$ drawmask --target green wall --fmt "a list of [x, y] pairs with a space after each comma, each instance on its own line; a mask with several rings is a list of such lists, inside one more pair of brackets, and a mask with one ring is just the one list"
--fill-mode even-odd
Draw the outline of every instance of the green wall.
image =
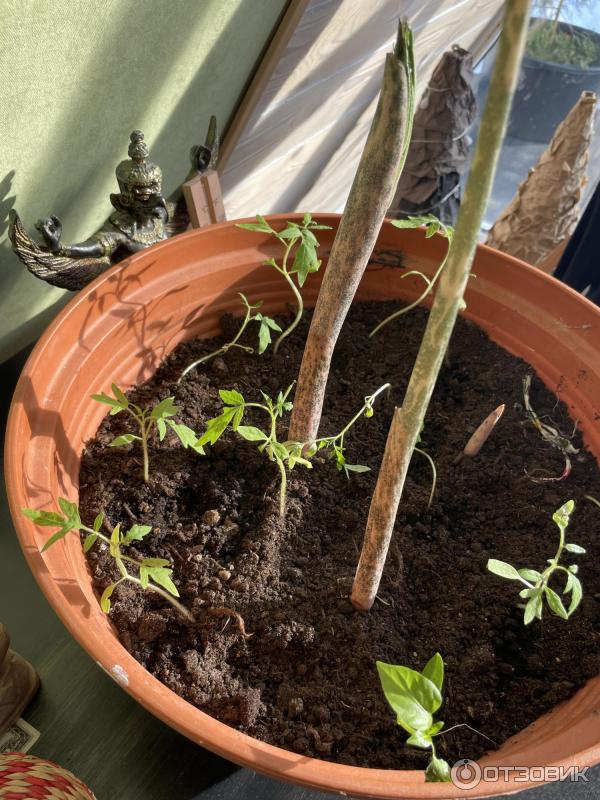
[[113, 167], [126, 156], [129, 134], [135, 127], [145, 131], [152, 158], [163, 168], [164, 188], [167, 194], [183, 179], [189, 166], [189, 147], [204, 140], [210, 114], [216, 113], [221, 130], [231, 114], [284, 6], [286, 0], [0, 0], [0, 62], [2, 81], [0, 97], [0, 360], [7, 358], [34, 339], [71, 294], [48, 286], [30, 275], [11, 250], [6, 237], [8, 209], [15, 207], [31, 233], [36, 219], [54, 213], [62, 219], [64, 243], [86, 239], [110, 213], [109, 193], [117, 189]]

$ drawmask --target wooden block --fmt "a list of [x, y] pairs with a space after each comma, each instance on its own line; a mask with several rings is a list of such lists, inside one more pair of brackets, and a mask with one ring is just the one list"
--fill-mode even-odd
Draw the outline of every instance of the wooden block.
[[225, 221], [226, 217], [218, 173], [214, 170], [210, 170], [203, 174], [196, 176], [182, 185], [183, 192], [191, 222], [192, 228], [198, 228], [215, 223]]

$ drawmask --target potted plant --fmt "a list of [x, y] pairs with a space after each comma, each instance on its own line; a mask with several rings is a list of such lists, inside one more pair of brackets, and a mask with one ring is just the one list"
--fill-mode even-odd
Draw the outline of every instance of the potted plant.
[[533, 4], [535, 16], [531, 19], [526, 48], [508, 131], [509, 135], [522, 139], [546, 144], [550, 141], [556, 128], [575, 104], [584, 91], [598, 92], [600, 85], [600, 36], [597, 32], [559, 20], [561, 15], [568, 17], [582, 8], [590, 8], [590, 3], [557, 2], [542, 0]]
[[[322, 257], [331, 251], [340, 221], [335, 215], [294, 215], [238, 224], [227, 223], [191, 232], [134, 257], [125, 268], [108, 271], [73, 300], [41, 339], [19, 381], [9, 419], [6, 470], [11, 508], [26, 556], [42, 588], [69, 629], [101, 665], [144, 706], [189, 737], [226, 757], [271, 775], [323, 789], [381, 798], [488, 796], [533, 785], [501, 772], [499, 780], [453, 786], [425, 782], [427, 758], [405, 747], [385, 703], [375, 662], [383, 679], [404, 654], [433, 700], [425, 728], [399, 715], [420, 747], [442, 731], [433, 717], [446, 691], [443, 719], [448, 726], [484, 718], [462, 691], [483, 667], [502, 693], [512, 683], [510, 658], [496, 675], [494, 629], [509, 616], [514, 643], [540, 646], [539, 628], [531, 634], [512, 617], [513, 593], [485, 567], [489, 559], [508, 562], [514, 539], [479, 527], [477, 514], [494, 513], [494, 491], [503, 482], [521, 489], [519, 515], [531, 523], [521, 504], [530, 491], [539, 502], [559, 484], [524, 480], [520, 468], [540, 452], [550, 470], [555, 464], [546, 417], [557, 401], [538, 384], [525, 392], [519, 380], [531, 371], [465, 322], [449, 356], [459, 365], [443, 377], [449, 401], [428, 420], [419, 449], [436, 456], [441, 507], [430, 512], [426, 471], [410, 487], [412, 501], [399, 519], [404, 541], [382, 585], [386, 593], [367, 615], [355, 611], [348, 600], [358, 553], [351, 544], [365, 512], [388, 430], [420, 338], [419, 326], [407, 347], [414, 316], [368, 343], [369, 326], [392, 309], [361, 305], [345, 327], [330, 377], [334, 387], [323, 434], [286, 438], [283, 420], [291, 410], [288, 387], [298, 371], [306, 323], [303, 319], [275, 353], [263, 346], [287, 320], [267, 321], [286, 310], [291, 280], [302, 282], [301, 303], [314, 306], [323, 276], [313, 238], [317, 229]], [[559, 283], [506, 255], [479, 247], [463, 313], [511, 353], [523, 357], [570, 408], [592, 452], [600, 454], [600, 436], [593, 406], [600, 386], [597, 358], [598, 309]], [[480, 760], [480, 765], [586, 765], [599, 760], [595, 718], [600, 682], [594, 678], [569, 701]], [[385, 223], [376, 236], [376, 249], [358, 288], [357, 301], [416, 299], [439, 271], [447, 240]], [[500, 426], [510, 424], [514, 439], [495, 452], [496, 431], [482, 451], [495, 458], [476, 463], [466, 426], [480, 428], [479, 406], [460, 412], [482, 389], [482, 373], [509, 402]], [[595, 504], [580, 502], [583, 489], [592, 496], [597, 476], [593, 460], [580, 452], [577, 541], [590, 546], [582, 520], [594, 525]], [[478, 599], [440, 592], [429, 556], [436, 547], [436, 567], [463, 586], [480, 586]], [[516, 527], [521, 569], [534, 570], [538, 539]], [[221, 315], [238, 307], [241, 293], [246, 313], [216, 344], [200, 340], [218, 334]], [[576, 689], [561, 681], [531, 705], [547, 709]], [[483, 753], [501, 723], [496, 720], [462, 743]], [[450, 653], [425, 649], [442, 630], [463, 632]], [[385, 382], [367, 386], [366, 377], [377, 377], [377, 364], [395, 374], [391, 398], [386, 399]], [[523, 703], [504, 725], [519, 730], [529, 722]], [[568, 653], [574, 630], [547, 625]], [[444, 511], [479, 488], [455, 521]], [[434, 614], [422, 615], [423, 578], [427, 580]], [[499, 606], [500, 618], [487, 625], [486, 594]], [[428, 779], [448, 778], [444, 766], [433, 760]], [[451, 532], [470, 551], [454, 560]], [[468, 383], [465, 369], [474, 348], [482, 348]], [[310, 696], [326, 683], [331, 702]], [[436, 738], [435, 759], [443, 759], [446, 744]], [[509, 509], [503, 511], [505, 527], [516, 528]], [[434, 623], [424, 639], [420, 632], [429, 615]], [[502, 711], [501, 694], [486, 717]], [[252, 338], [235, 339], [241, 323]], [[82, 532], [89, 566], [74, 531]], [[334, 763], [346, 751], [356, 763]], [[262, 358], [241, 348], [264, 349]], [[453, 269], [464, 268], [464, 251]], [[521, 3], [508, 6], [523, 15]]]

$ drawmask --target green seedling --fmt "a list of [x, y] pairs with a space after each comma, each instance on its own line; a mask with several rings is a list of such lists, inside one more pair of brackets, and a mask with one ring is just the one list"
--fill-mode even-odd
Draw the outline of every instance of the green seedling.
[[438, 232], [448, 240], [448, 250], [444, 258], [432, 278], [427, 277], [424, 273], [418, 270], [409, 270], [400, 277], [404, 278], [415, 275], [423, 279], [426, 285], [425, 289], [417, 299], [408, 305], [391, 314], [376, 326], [368, 336], [372, 337], [390, 322], [421, 304], [432, 291], [446, 264], [449, 248], [452, 241], [454, 229], [444, 224], [432, 214], [422, 216], [408, 217], [407, 219], [393, 220], [392, 223], [395, 227], [403, 229], [425, 226], [425, 237], [430, 238]]
[[421, 672], [402, 666], [377, 661], [376, 664], [383, 691], [387, 701], [396, 715], [396, 723], [410, 735], [406, 744], [431, 751], [431, 759], [425, 772], [426, 782], [449, 782], [451, 778], [449, 765], [446, 761], [437, 757], [433, 739], [440, 733], [445, 723], [441, 721], [434, 722], [434, 716], [442, 704], [442, 692], [444, 676], [444, 661], [437, 652], [429, 661]]
[[[127, 532], [122, 532], [119, 523], [113, 529], [109, 537], [100, 532], [105, 519], [102, 513], [97, 515], [91, 528], [82, 523], [77, 505], [63, 498], [59, 498], [58, 503], [61, 513], [35, 510], [30, 508], [23, 508], [21, 512], [39, 526], [60, 528], [46, 542], [42, 548], [42, 553], [70, 532], [83, 532], [87, 534], [82, 546], [85, 554], [99, 541], [106, 544], [120, 574], [120, 578], [105, 589], [101, 597], [100, 604], [103, 611], [108, 614], [111, 606], [111, 596], [118, 585], [125, 582], [134, 583], [142, 589], [153, 591], [165, 599], [186, 619], [193, 620], [192, 614], [174, 598], [179, 597], [179, 593], [171, 578], [173, 571], [168, 560], [160, 558], [145, 558], [139, 561], [121, 552], [134, 542], [139, 542], [152, 530], [151, 526], [134, 524]], [[128, 570], [128, 564], [136, 569], [137, 575], [132, 574]]]
[[317, 452], [324, 449], [329, 451], [331, 458], [335, 461], [337, 469], [344, 472], [348, 478], [351, 472], [359, 473], [370, 471], [370, 467], [357, 464], [349, 464], [346, 460], [344, 450], [344, 437], [348, 432], [361, 417], [371, 418], [374, 413], [373, 405], [377, 396], [391, 387], [387, 382], [371, 395], [365, 397], [363, 405], [341, 432], [334, 436], [320, 438], [307, 447], [302, 448], [310, 458]]
[[[287, 479], [286, 469], [291, 469], [298, 464], [311, 468], [312, 464], [302, 456], [302, 444], [294, 442], [279, 442], [277, 438], [277, 421], [282, 417], [284, 412], [292, 410], [293, 404], [287, 399], [293, 387], [292, 383], [284, 393], [280, 392], [275, 401], [261, 391], [264, 403], [246, 402], [243, 396], [237, 390], [219, 390], [220, 397], [226, 405], [219, 416], [208, 421], [206, 431], [198, 441], [199, 445], [213, 445], [229, 427], [245, 440], [258, 443], [259, 450], [266, 453], [270, 460], [276, 462], [281, 475], [279, 508], [280, 516], [284, 516]], [[242, 425], [243, 418], [248, 409], [259, 409], [268, 415], [270, 423], [268, 433], [254, 426]]]
[[[494, 559], [488, 560], [487, 567], [491, 572], [506, 579], [518, 581], [526, 586], [519, 593], [519, 597], [527, 601], [524, 607], [524, 622], [527, 626], [536, 618], [541, 621], [545, 599], [552, 613], [565, 620], [569, 618], [579, 606], [583, 596], [582, 584], [577, 575], [578, 565], [564, 566], [559, 563], [564, 551], [576, 554], [585, 554], [585, 549], [573, 543], [566, 543], [565, 533], [575, 505], [573, 500], [569, 500], [553, 514], [553, 519], [560, 531], [559, 547], [553, 559], [548, 559], [548, 567], [541, 573], [532, 569], [517, 569], [508, 563]], [[570, 606], [566, 608], [561, 598], [549, 585], [550, 579], [559, 572], [565, 573], [566, 581], [562, 595], [571, 594]]]
[[262, 300], [252, 305], [243, 293], [239, 292], [240, 297], [245, 308], [245, 314], [241, 325], [233, 339], [218, 349], [206, 355], [187, 366], [178, 379], [178, 383], [192, 370], [201, 364], [219, 355], [224, 354], [233, 348], [238, 348], [250, 353], [254, 353], [254, 347], [240, 344], [239, 340], [250, 323], [255, 322], [259, 324], [257, 353], [263, 354], [271, 342], [271, 331], [281, 332], [281, 328], [275, 320], [259, 312], [253, 313], [263, 305]]
[[160, 442], [164, 440], [168, 427], [174, 432], [185, 449], [189, 447], [200, 454], [205, 453], [198, 443], [198, 436], [193, 430], [184, 424], [175, 422], [173, 418], [181, 410], [174, 403], [174, 397], [168, 397], [159, 402], [154, 408], [143, 409], [139, 406], [130, 402], [123, 392], [113, 382], [112, 387], [113, 397], [103, 393], [92, 395], [92, 399], [110, 406], [110, 415], [114, 416], [124, 411], [131, 415], [137, 424], [140, 434], [126, 433], [118, 436], [110, 442], [108, 446], [115, 447], [124, 446], [137, 441], [141, 442], [143, 457], [143, 478], [146, 484], [149, 480], [149, 464], [148, 445], [151, 434], [156, 426]]
[[[292, 383], [284, 393], [280, 392], [275, 400], [261, 392], [264, 403], [246, 402], [243, 396], [237, 390], [219, 390], [219, 395], [226, 405], [219, 416], [208, 421], [206, 431], [198, 441], [199, 446], [214, 444], [229, 427], [245, 440], [257, 443], [260, 451], [265, 453], [269, 459], [277, 464], [280, 474], [279, 509], [280, 516], [284, 516], [287, 484], [287, 472], [300, 465], [310, 469], [313, 466], [310, 459], [320, 450], [329, 449], [338, 469], [344, 471], [347, 476], [352, 472], [368, 472], [369, 467], [347, 463], [344, 451], [344, 438], [349, 430], [361, 416], [372, 417], [374, 399], [390, 385], [381, 386], [373, 395], [366, 397], [363, 406], [346, 427], [337, 435], [320, 439], [310, 444], [294, 441], [279, 441], [277, 437], [277, 423], [284, 413], [292, 410], [293, 404], [288, 398], [293, 387]], [[241, 424], [245, 413], [250, 409], [257, 409], [265, 413], [270, 420], [267, 432], [258, 427]]]
[[[275, 237], [284, 246], [284, 253], [280, 264], [274, 259], [269, 259], [263, 263], [272, 267], [286, 280], [294, 295], [296, 302], [296, 313], [293, 322], [283, 331], [274, 344], [274, 352], [277, 353], [283, 341], [297, 326], [302, 316], [303, 310], [303, 302], [300, 290], [303, 286], [309, 274], [318, 271], [322, 261], [317, 257], [317, 250], [319, 243], [314, 233], [315, 230], [321, 230], [330, 229], [330, 226], [319, 224], [312, 220], [311, 214], [305, 213], [301, 224], [288, 222], [283, 230], [277, 231], [271, 227], [264, 217], [257, 215], [257, 223], [239, 223], [237, 227], [256, 232], [267, 233]], [[291, 265], [290, 260], [293, 249], [297, 245]], [[297, 276], [298, 288], [293, 279], [293, 275]]]

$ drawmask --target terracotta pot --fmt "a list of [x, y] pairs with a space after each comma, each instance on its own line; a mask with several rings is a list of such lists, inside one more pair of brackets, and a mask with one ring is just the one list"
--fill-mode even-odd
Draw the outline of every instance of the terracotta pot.
[[[252, 300], [263, 298], [267, 312], [281, 312], [291, 298], [283, 281], [272, 269], [259, 266], [265, 258], [278, 255], [279, 247], [264, 235], [242, 231], [229, 222], [185, 234], [140, 254], [105, 273], [73, 299], [40, 339], [18, 383], [9, 418], [6, 452], [6, 471], [11, 511], [28, 563], [46, 596], [71, 633], [105, 671], [148, 710], [191, 739], [228, 759], [274, 777], [330, 791], [375, 798], [438, 798], [483, 797], [528, 788], [532, 783], [517, 783], [513, 779], [485, 782], [467, 791], [448, 784], [425, 784], [423, 772], [356, 768], [308, 758], [262, 743], [213, 719], [181, 699], [139, 665], [120, 644], [94, 593], [78, 537], [67, 537], [42, 555], [39, 550], [46, 536], [19, 512], [22, 507], [54, 509], [59, 494], [76, 501], [81, 448], [94, 434], [106, 410], [89, 399], [91, 393], [109, 389], [112, 380], [127, 388], [149, 377], [163, 358], [183, 339], [217, 334], [223, 311], [240, 309], [236, 293], [243, 290]], [[480, 246], [468, 292], [466, 316], [476, 321], [493, 339], [534, 366], [539, 376], [570, 405], [590, 448], [600, 455], [600, 422], [595, 417], [595, 404], [600, 394], [600, 310], [575, 292], [523, 262]], [[590, 765], [600, 761], [600, 676], [565, 703], [482, 760], [481, 765]], [[443, 240], [425, 238], [421, 231], [400, 231], [387, 223], [381, 232], [375, 257], [360, 286], [359, 299], [410, 298], [423, 288], [420, 279], [400, 279], [404, 271], [383, 264], [397, 264], [399, 250], [404, 254], [404, 265], [431, 274], [446, 248]], [[315, 301], [320, 279], [319, 273], [308, 280], [303, 292], [308, 306]], [[324, 253], [330, 249], [334, 231], [321, 233]], [[325, 214], [319, 220], [336, 228], [339, 217]]]

